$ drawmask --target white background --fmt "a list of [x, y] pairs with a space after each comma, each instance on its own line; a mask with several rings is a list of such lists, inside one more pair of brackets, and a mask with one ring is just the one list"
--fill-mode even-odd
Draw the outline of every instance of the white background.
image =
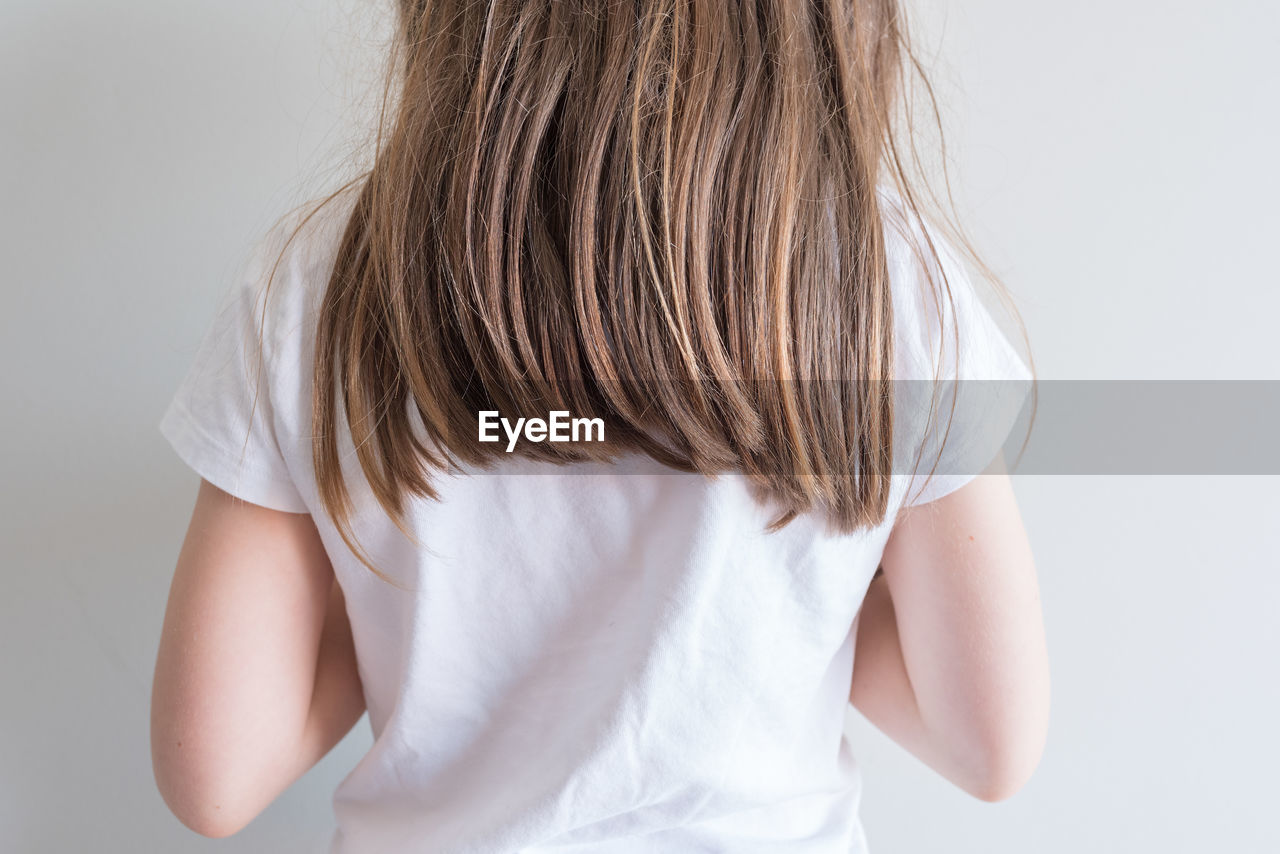
[[[0, 349], [4, 431], [0, 525], [4, 545], [0, 632], [0, 850], [19, 852], [284, 852], [321, 850], [331, 827], [329, 794], [369, 744], [366, 724], [239, 836], [217, 843], [188, 833], [168, 813], [152, 784], [147, 731], [150, 678], [168, 583], [195, 492], [195, 482], [155, 429], [223, 290], [253, 241], [288, 207], [335, 181], [359, 133], [387, 3], [327, 2], [6, 0], [0, 7]], [[1280, 230], [1277, 82], [1280, 6], [1259, 0], [1216, 3], [1097, 0], [1058, 3], [918, 2], [926, 57], [942, 95], [966, 221], [1023, 310], [1042, 378], [1280, 379], [1274, 332], [1280, 295], [1272, 253]], [[1270, 852], [1280, 850], [1280, 830], [1270, 817], [1278, 797], [1280, 507], [1274, 478], [1056, 476], [1016, 480], [1042, 576], [1054, 677], [1053, 731], [1036, 779], [1009, 803], [988, 806], [958, 793], [850, 714], [850, 729], [867, 774], [863, 817], [874, 854], [901, 852]]]

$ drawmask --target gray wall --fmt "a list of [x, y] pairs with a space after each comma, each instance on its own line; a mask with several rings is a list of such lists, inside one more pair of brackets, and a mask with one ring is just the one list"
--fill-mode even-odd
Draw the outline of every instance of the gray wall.
[[[219, 297], [253, 239], [290, 205], [334, 180], [356, 134], [380, 32], [375, 5], [354, 0], [87, 3], [11, 0], [0, 6], [0, 240], [4, 261], [0, 346], [5, 422], [0, 524], [5, 550], [0, 616], [0, 850], [20, 851], [317, 851], [328, 835], [330, 792], [369, 743], [363, 727], [237, 838], [214, 843], [189, 833], [170, 816], [152, 786], [147, 733], [149, 682], [168, 583], [196, 486], [154, 428]], [[918, 5], [943, 98], [967, 221], [1021, 305], [1044, 378], [1280, 378], [1273, 331], [1280, 293], [1270, 253], [1278, 230], [1274, 48], [1280, 17], [1275, 4], [1081, 0], [1071, 4], [930, 1]], [[1003, 805], [980, 804], [949, 788], [850, 713], [850, 733], [866, 762], [864, 820], [875, 852], [1280, 851], [1280, 829], [1263, 819], [1275, 802], [1280, 694], [1275, 676], [1280, 540], [1275, 478], [1037, 476], [1016, 481], [1039, 560], [1054, 669], [1054, 724], [1043, 766], [1027, 790]]]

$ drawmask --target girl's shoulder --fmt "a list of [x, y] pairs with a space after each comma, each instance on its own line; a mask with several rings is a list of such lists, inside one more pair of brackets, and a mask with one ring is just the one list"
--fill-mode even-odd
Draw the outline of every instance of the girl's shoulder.
[[1009, 310], [1000, 321], [989, 306], [997, 292], [985, 296], [956, 242], [941, 225], [905, 202], [895, 189], [883, 187], [879, 190], [887, 265], [894, 316], [896, 380], [1031, 380], [1031, 370], [1002, 327], [1015, 325], [1016, 315]]
[[312, 328], [329, 281], [338, 249], [359, 194], [360, 184], [351, 184], [327, 196], [306, 201], [279, 217], [269, 229], [259, 237], [249, 253], [239, 286], [248, 290], [255, 309], [255, 318], [260, 322], [269, 342], [278, 347], [302, 330]]
[[[984, 300], [962, 254], [943, 229], [908, 205], [892, 190], [881, 193], [885, 246], [894, 321], [894, 428], [895, 456], [915, 479], [909, 503], [932, 501], [970, 481], [1017, 435], [1032, 391], [1033, 372]], [[1013, 325], [1016, 315], [1009, 314], [1006, 325]]]

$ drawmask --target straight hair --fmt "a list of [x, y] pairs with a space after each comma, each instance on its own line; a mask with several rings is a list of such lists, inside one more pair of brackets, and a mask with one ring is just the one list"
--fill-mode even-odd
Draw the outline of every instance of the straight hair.
[[542, 0], [401, 0], [371, 167], [326, 200], [359, 185], [321, 304], [313, 369], [313, 460], [320, 499], [344, 541], [371, 570], [386, 578], [355, 543], [350, 528], [352, 504], [339, 449], [340, 418], [350, 431], [357, 460], [377, 502], [409, 538], [403, 515], [409, 497], [437, 498], [433, 475], [465, 465], [489, 467], [509, 454], [477, 437], [479, 411], [529, 418], [559, 409], [605, 421], [606, 442], [520, 444], [516, 454], [553, 463], [615, 460], [620, 454], [642, 453], [679, 472], [745, 474], [761, 499], [777, 506], [774, 530], [803, 513], [820, 513], [835, 531], [851, 532], [881, 523], [888, 513], [893, 455], [893, 320], [880, 187], [891, 185], [911, 212], [921, 208], [909, 167], [919, 164], [902, 90], [908, 72], [922, 80], [936, 121], [937, 103], [910, 46], [897, 0]]

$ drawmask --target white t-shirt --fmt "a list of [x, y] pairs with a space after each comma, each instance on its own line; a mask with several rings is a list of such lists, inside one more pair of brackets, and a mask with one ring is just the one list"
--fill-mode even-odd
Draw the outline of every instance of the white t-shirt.
[[[289, 246], [264, 302], [266, 274], [301, 212], [282, 221], [259, 243], [246, 273], [230, 290], [159, 427], [181, 458], [204, 479], [254, 504], [313, 516], [345, 595], [375, 743], [335, 792], [333, 854], [479, 854], [589, 851], [595, 854], [688, 854], [702, 852], [821, 854], [866, 850], [857, 813], [862, 782], [843, 730], [854, 659], [855, 619], [896, 515], [874, 529], [843, 537], [828, 535], [818, 519], [801, 517], [774, 534], [764, 530], [774, 511], [757, 504], [740, 476], [705, 477], [667, 471], [646, 458], [562, 468], [513, 458], [488, 472], [436, 477], [441, 500], [413, 500], [406, 514], [417, 548], [384, 516], [350, 458], [355, 534], [374, 562], [402, 583], [399, 589], [377, 578], [351, 554], [321, 508], [311, 465], [310, 386], [316, 312], [354, 193], [349, 191], [315, 215]], [[956, 370], [903, 232], [889, 228], [900, 377], [930, 378], [941, 346], [945, 375], [985, 379], [1026, 378], [1026, 370], [955, 265], [950, 272], [961, 350]], [[935, 476], [921, 492], [908, 475], [895, 476], [893, 505], [936, 499], [970, 479], [972, 471]], [[267, 332], [255, 407], [258, 321]], [[952, 424], [952, 437], [964, 438], [964, 424]]]

